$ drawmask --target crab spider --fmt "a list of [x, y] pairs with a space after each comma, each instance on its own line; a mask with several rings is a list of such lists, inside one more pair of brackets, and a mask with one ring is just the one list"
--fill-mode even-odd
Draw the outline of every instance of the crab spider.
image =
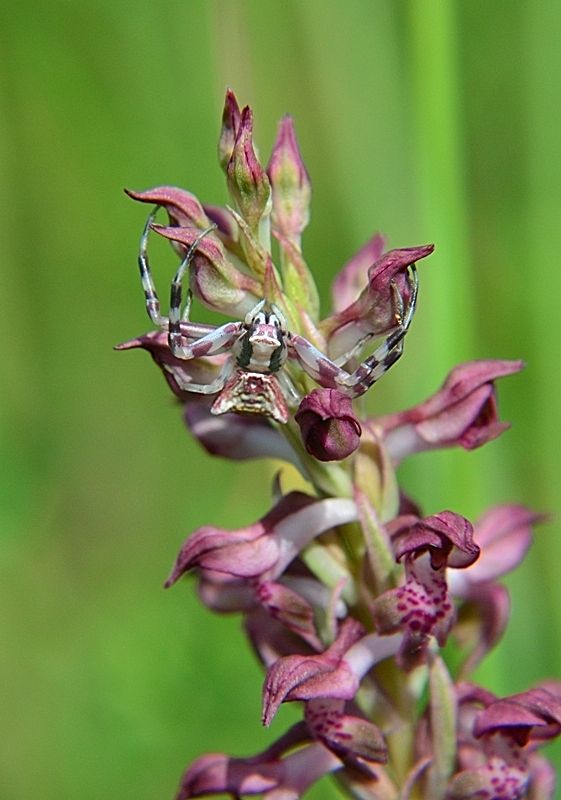
[[215, 224], [202, 230], [188, 250], [176, 273], [171, 285], [169, 317], [162, 316], [158, 297], [147, 256], [147, 243], [150, 227], [158, 210], [157, 206], [148, 217], [140, 242], [139, 264], [147, 311], [154, 324], [168, 332], [169, 347], [175, 357], [184, 361], [227, 353], [231, 356], [225, 362], [217, 377], [209, 383], [197, 383], [177, 371], [172, 374], [183, 391], [217, 396], [211, 408], [212, 414], [222, 414], [228, 411], [256, 413], [270, 417], [280, 423], [287, 423], [289, 416], [289, 406], [297, 406], [301, 397], [284, 367], [289, 360], [296, 361], [303, 371], [322, 387], [335, 389], [352, 398], [361, 396], [399, 359], [403, 350], [403, 342], [414, 314], [418, 289], [418, 280], [415, 266], [410, 264], [408, 276], [410, 295], [406, 308], [395, 283], [391, 283], [396, 309], [396, 326], [367, 359], [351, 373], [342, 368], [365, 342], [332, 361], [305, 338], [288, 330], [285, 319], [279, 308], [263, 299], [248, 313], [243, 321], [234, 321], [218, 326], [194, 323], [189, 318], [192, 292], [188, 290], [185, 307], [182, 313], [182, 283], [196, 250], [203, 238], [215, 229]]

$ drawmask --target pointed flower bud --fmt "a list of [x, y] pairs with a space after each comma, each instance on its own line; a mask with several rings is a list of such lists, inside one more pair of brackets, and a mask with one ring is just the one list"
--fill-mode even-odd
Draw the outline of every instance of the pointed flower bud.
[[280, 122], [277, 137], [267, 169], [273, 192], [272, 222], [275, 229], [292, 241], [299, 242], [301, 234], [309, 222], [309, 209], [311, 193], [311, 183], [299, 150], [292, 118], [286, 115]]
[[352, 401], [337, 389], [315, 389], [303, 399], [295, 416], [296, 421], [300, 427], [302, 438], [307, 451], [320, 461], [342, 460], [355, 451], [360, 443], [361, 427], [353, 412]]
[[266, 173], [263, 169], [255, 153], [253, 142], [253, 117], [251, 109], [247, 105], [241, 113], [241, 117], [231, 157], [227, 167], [227, 176], [230, 193], [241, 213], [248, 223], [253, 231], [256, 231], [262, 218], [269, 214], [271, 199], [271, 187]]
[[226, 173], [228, 165], [231, 158], [240, 124], [241, 119], [241, 115], [238, 103], [234, 93], [230, 88], [226, 93], [225, 102], [222, 119], [222, 126], [218, 146], [219, 163]]
[[405, 411], [377, 418], [375, 422], [384, 430], [386, 444], [396, 464], [411, 453], [437, 448], [458, 445], [466, 449], [474, 449], [498, 437], [510, 424], [499, 421], [494, 381], [498, 378], [518, 372], [523, 366], [523, 361], [493, 360], [482, 360], [463, 363], [450, 372], [441, 389], [421, 404]]

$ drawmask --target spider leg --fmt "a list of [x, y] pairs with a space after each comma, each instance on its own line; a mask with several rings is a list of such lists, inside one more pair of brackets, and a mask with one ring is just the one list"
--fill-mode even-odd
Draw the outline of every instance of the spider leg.
[[160, 206], [156, 206], [149, 215], [146, 222], [141, 236], [139, 250], [138, 261], [141, 279], [145, 297], [146, 309], [149, 316], [153, 323], [160, 327], [167, 327], [168, 321], [167, 317], [161, 315], [160, 310], [160, 301], [156, 289], [148, 259], [147, 244], [151, 225], [155, 218]]
[[215, 355], [229, 350], [244, 328], [243, 323], [239, 322], [229, 322], [219, 327], [215, 327], [205, 335], [191, 343], [185, 343], [185, 338], [179, 325], [176, 330], [172, 329], [171, 318], [168, 339], [169, 346], [174, 356], [183, 360]]
[[404, 309], [402, 297], [392, 282], [392, 286], [397, 307], [396, 312], [397, 326], [378, 347], [371, 356], [361, 363], [354, 372], [349, 373], [314, 347], [306, 338], [292, 334], [289, 340], [289, 350], [291, 357], [296, 358], [303, 370], [322, 386], [337, 389], [352, 397], [357, 397], [365, 393], [399, 358], [403, 351], [403, 341], [412, 320], [415, 309], [418, 290], [418, 281], [415, 269], [412, 265], [409, 281], [411, 295], [407, 308]]
[[165, 369], [170, 372], [180, 389], [184, 391], [201, 394], [214, 394], [220, 392], [224, 387], [233, 370], [234, 365], [232, 359], [228, 359], [223, 366], [216, 378], [208, 383], [198, 383], [187, 380], [183, 374], [177, 369], [170, 365], [164, 365]]
[[300, 403], [302, 397], [296, 388], [291, 378], [286, 371], [282, 370], [275, 374], [281, 387], [282, 391], [289, 406], [294, 407]]
[[178, 332], [180, 327], [181, 322], [188, 322], [192, 296], [190, 289], [187, 292], [187, 297], [184, 310], [181, 313], [182, 293], [182, 282], [185, 274], [188, 270], [198, 247], [205, 236], [217, 228], [215, 223], [202, 230], [190, 246], [173, 279], [171, 286], [170, 296], [169, 327], [170, 331]]

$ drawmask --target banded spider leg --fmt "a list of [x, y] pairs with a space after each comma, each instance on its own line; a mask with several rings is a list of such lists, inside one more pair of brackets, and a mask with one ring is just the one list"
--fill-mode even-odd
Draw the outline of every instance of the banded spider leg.
[[396, 319], [397, 325], [375, 351], [352, 372], [347, 371], [340, 365], [353, 355], [353, 351], [334, 361], [328, 358], [303, 337], [292, 334], [290, 338], [290, 356], [296, 359], [305, 372], [323, 387], [337, 389], [351, 397], [361, 396], [399, 359], [403, 351], [404, 338], [410, 326], [415, 310], [418, 292], [418, 278], [415, 266], [411, 264], [408, 279], [410, 295], [406, 309], [404, 306], [403, 299], [394, 282], [391, 283], [396, 309]]
[[[214, 355], [227, 351], [241, 331], [241, 323], [228, 323], [220, 327], [190, 322], [189, 316], [191, 301], [191, 293], [188, 289], [185, 307], [181, 313], [182, 289], [182, 280], [190, 265], [196, 250], [203, 238], [217, 228], [214, 224], [202, 230], [190, 246], [175, 275], [171, 285], [169, 317], [162, 315], [160, 303], [148, 258], [147, 244], [151, 227], [161, 206], [156, 206], [148, 216], [141, 236], [138, 261], [147, 312], [153, 323], [163, 329], [167, 329], [170, 348], [175, 356], [184, 360], [188, 360], [206, 355]], [[177, 383], [183, 390], [197, 393], [212, 394], [219, 392], [223, 387], [232, 370], [232, 365], [228, 359], [223, 366], [217, 377], [208, 384], [204, 384], [187, 381], [178, 370], [171, 370]]]

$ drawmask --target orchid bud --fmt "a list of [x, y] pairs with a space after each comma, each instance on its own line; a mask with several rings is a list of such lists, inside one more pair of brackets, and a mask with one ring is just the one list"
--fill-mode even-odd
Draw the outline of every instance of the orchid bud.
[[351, 399], [334, 389], [315, 389], [304, 398], [294, 418], [300, 427], [303, 441], [307, 451], [320, 461], [332, 461], [344, 459], [356, 450], [360, 441], [361, 427], [354, 414]]
[[243, 216], [253, 230], [257, 230], [262, 217], [267, 216], [270, 210], [271, 200], [271, 187], [266, 173], [263, 169], [255, 153], [253, 142], [253, 117], [251, 109], [246, 105], [241, 114], [241, 119], [231, 157], [227, 167], [227, 177], [230, 193]]
[[226, 93], [225, 102], [222, 119], [222, 126], [218, 146], [219, 163], [226, 173], [228, 164], [231, 158], [238, 131], [240, 125], [241, 115], [238, 103], [234, 93], [230, 88]]
[[300, 153], [291, 116], [286, 116], [280, 121], [277, 137], [267, 169], [273, 192], [272, 222], [277, 231], [293, 241], [299, 242], [301, 234], [309, 222], [309, 209], [311, 193], [311, 183]]

